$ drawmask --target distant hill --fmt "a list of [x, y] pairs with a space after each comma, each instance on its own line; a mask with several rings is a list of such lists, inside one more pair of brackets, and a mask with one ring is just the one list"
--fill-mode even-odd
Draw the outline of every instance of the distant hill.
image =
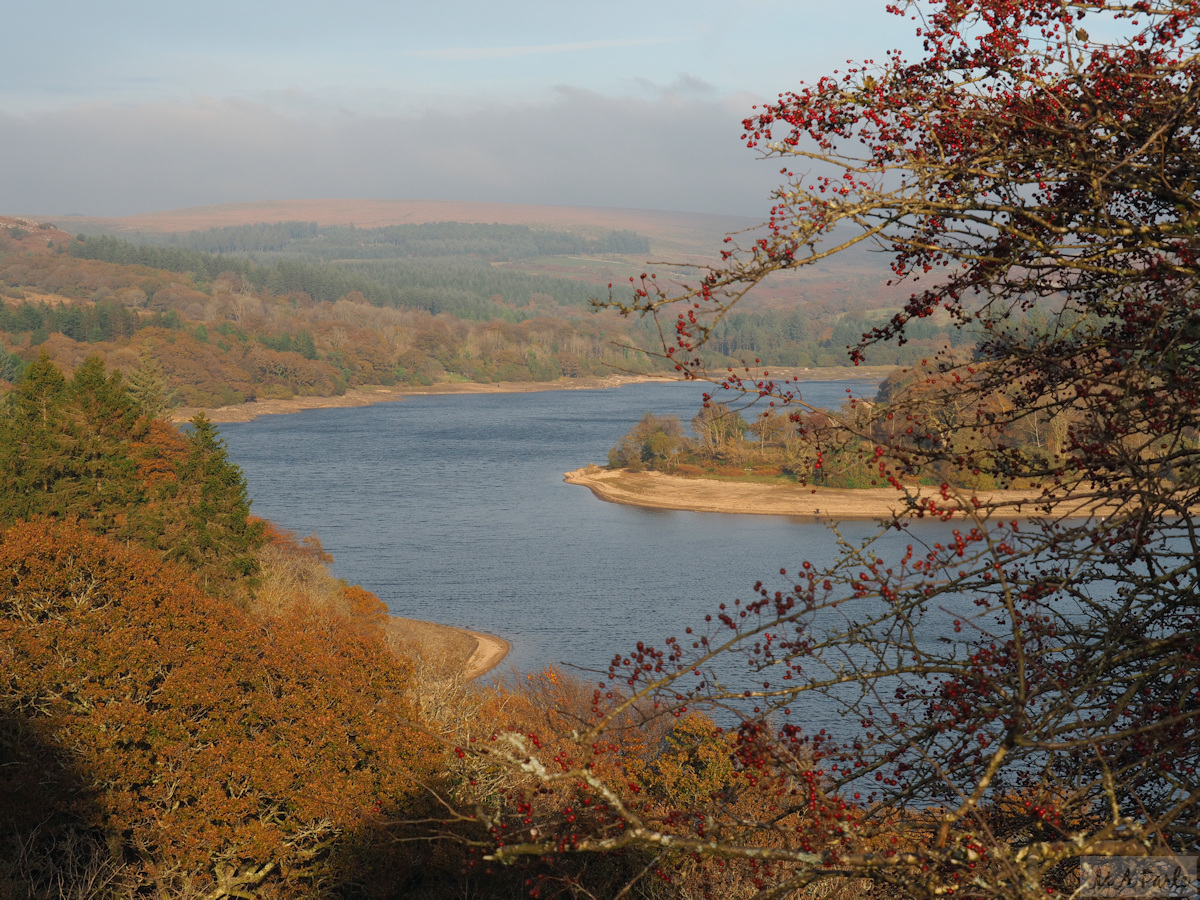
[[323, 199], [255, 202], [198, 207], [113, 218], [66, 216], [50, 217], [68, 230], [101, 232], [119, 235], [123, 232], [167, 233], [278, 221], [313, 221], [320, 225], [353, 225], [364, 227], [442, 222], [464, 222], [524, 225], [533, 227], [575, 229], [600, 233], [613, 230], [631, 230], [651, 235], [652, 252], [682, 253], [703, 258], [714, 257], [724, 235], [756, 226], [757, 220], [737, 216], [594, 207], [567, 207], [493, 203], [415, 200]]
[[0, 236], [4, 241], [4, 249], [35, 250], [44, 250], [51, 244], [64, 246], [71, 240], [72, 234], [61, 229], [52, 224], [25, 217], [0, 215]]
[[[268, 222], [300, 221], [363, 227], [441, 222], [493, 223], [575, 231], [593, 237], [612, 230], [630, 230], [648, 236], [651, 246], [648, 258], [629, 258], [633, 268], [657, 262], [661, 274], [683, 279], [690, 273], [665, 264], [700, 264], [716, 261], [726, 235], [747, 232], [761, 224], [760, 220], [742, 216], [598, 207], [576, 207], [423, 200], [316, 199], [238, 203], [154, 212], [119, 218], [66, 216], [50, 217], [68, 231], [119, 235], [172, 233]], [[898, 308], [910, 292], [903, 286], [889, 287], [888, 257], [864, 245], [812, 267], [777, 277], [752, 290], [742, 306], [747, 311], [802, 306], [820, 310], [821, 317], [847, 312]], [[520, 263], [521, 270], [565, 277], [574, 277], [598, 283], [618, 273], [566, 267], [552, 260], [544, 263]]]

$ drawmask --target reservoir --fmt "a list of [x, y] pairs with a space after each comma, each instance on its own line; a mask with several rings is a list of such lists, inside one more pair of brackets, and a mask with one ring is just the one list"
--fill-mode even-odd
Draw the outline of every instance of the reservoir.
[[[605, 464], [608, 451], [646, 411], [679, 415], [685, 424], [699, 409], [706, 384], [647, 383], [606, 390], [573, 390], [507, 394], [427, 395], [362, 408], [315, 410], [220, 426], [231, 457], [245, 471], [254, 512], [302, 535], [315, 532], [334, 557], [334, 574], [377, 593], [394, 614], [482, 631], [506, 638], [513, 648], [504, 666], [527, 672], [553, 663], [598, 668], [642, 640], [655, 644], [701, 621], [721, 603], [751, 596], [755, 582], [808, 560], [819, 565], [833, 561], [837, 540], [823, 524], [784, 517], [647, 510], [598, 501], [586, 488], [563, 483], [563, 473], [590, 463]], [[806, 402], [837, 408], [848, 395], [873, 397], [875, 381], [829, 381], [800, 385]], [[902, 542], [940, 539], [946, 525], [918, 523]], [[877, 533], [873, 522], [844, 523], [841, 535], [855, 541]]]

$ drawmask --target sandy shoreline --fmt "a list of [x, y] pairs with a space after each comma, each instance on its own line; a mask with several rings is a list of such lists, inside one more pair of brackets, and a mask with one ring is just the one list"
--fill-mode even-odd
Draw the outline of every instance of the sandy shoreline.
[[[213, 423], [248, 422], [262, 415], [288, 414], [313, 409], [361, 407], [378, 403], [402, 401], [408, 397], [430, 395], [516, 393], [548, 391], [609, 389], [634, 384], [653, 382], [672, 382], [682, 380], [668, 374], [648, 375], [615, 375], [563, 378], [547, 382], [509, 382], [489, 383], [459, 382], [439, 383], [425, 387], [401, 386], [367, 386], [350, 390], [339, 396], [268, 399], [211, 409], [194, 407], [180, 407], [170, 411], [169, 416], [174, 423], [186, 422], [202, 411]], [[790, 369], [779, 373], [786, 377], [831, 381], [877, 377], [881, 379], [895, 367], [835, 367]]]
[[481, 677], [499, 665], [511, 650], [509, 642], [495, 636], [440, 624], [394, 616], [388, 617], [385, 627], [388, 643], [397, 653], [414, 658], [420, 663], [432, 668], [436, 673], [447, 676], [461, 675], [467, 681]]
[[431, 395], [518, 393], [567, 390], [593, 390], [613, 388], [631, 384], [651, 382], [668, 382], [678, 380], [664, 375], [633, 376], [629, 374], [580, 378], [564, 378], [548, 382], [504, 382], [487, 384], [470, 382], [439, 383], [426, 387], [404, 386], [400, 387], [372, 386], [349, 390], [341, 396], [311, 397], [297, 397], [289, 399], [268, 399], [212, 409], [179, 407], [169, 413], [172, 422], [183, 423], [202, 411], [213, 423], [249, 422], [262, 415], [290, 414], [312, 409], [353, 408], [381, 403], [402, 401], [409, 397]]
[[[780, 484], [761, 484], [675, 476], [652, 471], [607, 470], [593, 465], [565, 473], [565, 482], [587, 487], [601, 500], [647, 508], [719, 513], [795, 516], [824, 521], [890, 519], [908, 509], [903, 495], [891, 488], [842, 489]], [[1000, 490], [978, 494], [982, 501], [999, 506], [1005, 516], [1031, 516], [1040, 514], [1037, 505], [1042, 492], [1034, 490]], [[918, 489], [943, 503], [935, 487]]]
[[478, 644], [477, 649], [468, 660], [465, 672], [465, 678], [471, 680], [482, 676], [498, 666], [508, 654], [512, 648], [509, 642], [494, 636], [476, 632], [467, 632], [477, 640]]

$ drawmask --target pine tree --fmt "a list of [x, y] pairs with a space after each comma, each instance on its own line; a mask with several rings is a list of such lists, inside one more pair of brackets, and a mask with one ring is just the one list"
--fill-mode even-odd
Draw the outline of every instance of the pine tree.
[[66, 398], [66, 380], [44, 351], [28, 369], [22, 382], [7, 398], [7, 414], [0, 418], [0, 521], [11, 522], [19, 518], [29, 518], [41, 510], [46, 497], [71, 470], [69, 440], [60, 429]]
[[263, 543], [263, 523], [249, 521], [250, 501], [243, 474], [238, 466], [229, 460], [225, 444], [220, 438], [216, 427], [202, 412], [191, 420], [191, 428], [187, 436], [188, 456], [180, 474], [182, 500], [186, 505], [186, 527], [181, 540], [168, 549], [168, 557], [186, 562], [203, 573], [207, 579], [211, 576], [219, 580], [255, 574], [258, 566], [255, 552]]
[[295, 349], [306, 359], [313, 360], [317, 359], [317, 352], [312, 335], [308, 330], [302, 330], [296, 338], [296, 345]]
[[15, 353], [11, 354], [0, 351], [0, 380], [15, 384], [20, 381], [24, 373], [26, 366], [19, 356]]
[[126, 382], [129, 393], [145, 418], [152, 419], [161, 418], [170, 406], [173, 393], [170, 389], [166, 376], [157, 360], [152, 354], [150, 346], [144, 346], [141, 353], [139, 368], [128, 374]]

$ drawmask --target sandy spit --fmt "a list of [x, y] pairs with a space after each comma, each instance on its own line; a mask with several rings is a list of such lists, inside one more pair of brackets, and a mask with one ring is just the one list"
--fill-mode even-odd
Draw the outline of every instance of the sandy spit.
[[473, 680], [491, 671], [507, 656], [511, 648], [509, 642], [497, 637], [477, 632], [467, 631], [477, 642], [476, 649], [467, 662], [464, 677], [468, 680]]
[[[593, 465], [565, 473], [565, 482], [587, 487], [601, 500], [643, 507], [702, 512], [794, 516], [836, 521], [853, 519], [868, 520], [891, 519], [909, 509], [903, 495], [891, 488], [841, 489], [779, 484], [761, 484], [675, 476], [653, 471], [608, 470]], [[1002, 510], [1004, 515], [1031, 516], [1040, 513], [1036, 506], [1042, 492], [1007, 490], [980, 494], [979, 499]], [[936, 498], [941, 506], [943, 502], [934, 488], [913, 488]], [[952, 499], [946, 506], [955, 505]]]
[[396, 616], [389, 616], [385, 626], [389, 646], [398, 654], [417, 659], [442, 675], [455, 676], [459, 674], [466, 680], [476, 679], [494, 669], [507, 655], [511, 648], [508, 642], [495, 636], [454, 627]]

